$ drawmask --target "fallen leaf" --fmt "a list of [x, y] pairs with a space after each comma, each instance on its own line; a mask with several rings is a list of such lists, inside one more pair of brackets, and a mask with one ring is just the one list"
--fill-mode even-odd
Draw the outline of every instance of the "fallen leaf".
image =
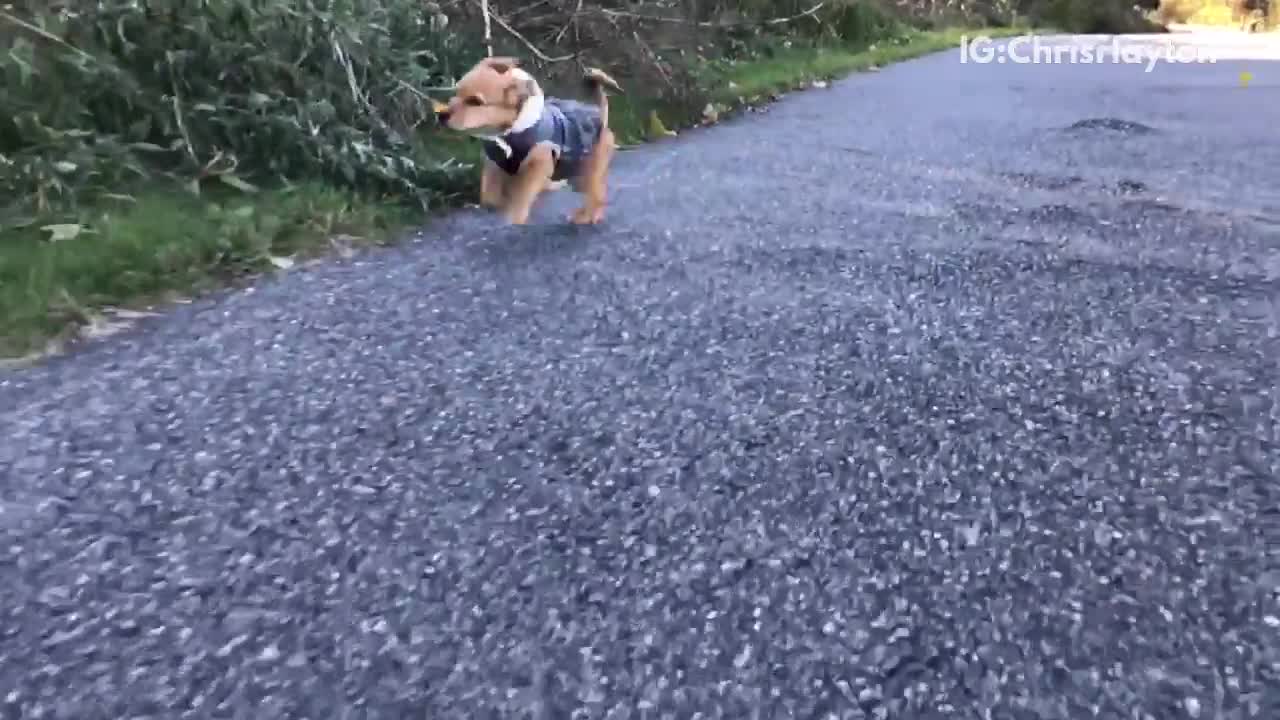
[[340, 257], [347, 259], [355, 255], [355, 243], [361, 239], [355, 236], [344, 234], [338, 234], [330, 238], [330, 243]]
[[666, 128], [656, 110], [651, 110], [648, 119], [648, 133], [651, 138], [668, 137], [675, 136], [676, 133]]
[[131, 327], [130, 322], [113, 322], [101, 316], [93, 315], [80, 330], [80, 336], [89, 339], [102, 339], [119, 333]]
[[41, 229], [50, 233], [49, 241], [53, 242], [71, 240], [79, 236], [85, 230], [83, 225], [71, 223], [57, 224], [45, 225]]
[[124, 308], [110, 309], [110, 316], [124, 320], [134, 320], [154, 317], [158, 317], [159, 313], [145, 311], [133, 310]]
[[258, 192], [258, 188], [234, 175], [225, 173], [218, 176], [223, 183], [247, 193], [254, 193]]

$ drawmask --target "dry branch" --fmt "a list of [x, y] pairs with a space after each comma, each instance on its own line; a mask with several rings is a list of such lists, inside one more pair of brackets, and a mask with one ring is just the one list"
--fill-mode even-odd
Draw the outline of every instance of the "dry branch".
[[772, 25], [778, 25], [791, 22], [815, 15], [826, 4], [825, 0], [818, 3], [809, 9], [791, 16], [767, 19], [762, 21], [716, 22], [707, 21], [691, 22], [687, 19], [661, 16], [653, 16], [637, 13], [601, 8], [595, 11], [609, 17], [617, 17], [652, 22], [659, 22], [688, 25], [694, 25], [700, 27], [726, 29], [757, 24]]
[[[496, 23], [524, 45], [538, 58], [543, 61], [549, 63], [561, 62], [574, 59], [577, 55], [573, 54], [555, 57], [549, 56], [538, 48], [522, 34], [516, 30], [499, 15], [491, 11], [488, 6], [488, 0], [478, 0], [485, 17], [486, 27], [486, 39], [488, 39], [488, 24], [490, 17]], [[492, 47], [488, 48], [490, 56], [492, 55]]]

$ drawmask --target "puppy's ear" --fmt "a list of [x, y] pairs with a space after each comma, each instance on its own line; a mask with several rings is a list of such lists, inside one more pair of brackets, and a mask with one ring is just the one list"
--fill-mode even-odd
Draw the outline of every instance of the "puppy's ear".
[[505, 99], [512, 107], [521, 108], [526, 100], [540, 92], [540, 88], [534, 79], [528, 76], [516, 79], [504, 90]]
[[499, 74], [505, 74], [514, 68], [519, 67], [519, 62], [516, 58], [510, 57], [491, 57], [482, 61], [482, 65], [489, 67]]

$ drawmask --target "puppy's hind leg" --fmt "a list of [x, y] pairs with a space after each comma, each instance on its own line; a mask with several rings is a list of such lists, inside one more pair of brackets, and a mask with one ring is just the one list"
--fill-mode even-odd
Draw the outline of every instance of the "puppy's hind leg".
[[607, 177], [616, 147], [616, 139], [609, 125], [609, 114], [608, 89], [620, 90], [618, 84], [602, 70], [592, 68], [587, 70], [583, 80], [594, 95], [594, 99], [599, 111], [600, 132], [597, 141], [588, 156], [584, 158], [574, 183], [576, 189], [585, 196], [583, 206], [570, 216], [570, 221], [577, 224], [596, 224], [603, 220], [607, 196]]
[[597, 224], [603, 220], [607, 201], [607, 180], [610, 167], [616, 148], [616, 142], [613, 132], [607, 127], [602, 130], [599, 140], [588, 156], [583, 159], [581, 170], [574, 183], [575, 189], [584, 196], [583, 206], [574, 212], [569, 219], [576, 224]]

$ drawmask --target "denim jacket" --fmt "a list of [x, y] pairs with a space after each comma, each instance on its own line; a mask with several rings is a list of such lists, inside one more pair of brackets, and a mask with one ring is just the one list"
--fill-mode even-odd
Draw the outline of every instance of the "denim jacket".
[[547, 98], [542, 113], [536, 122], [527, 128], [492, 139], [485, 140], [483, 146], [486, 156], [508, 174], [516, 174], [522, 162], [539, 142], [549, 142], [554, 145], [555, 165], [553, 180], [563, 180], [576, 175], [581, 163], [598, 141], [602, 129], [599, 108], [594, 105], [567, 99]]

